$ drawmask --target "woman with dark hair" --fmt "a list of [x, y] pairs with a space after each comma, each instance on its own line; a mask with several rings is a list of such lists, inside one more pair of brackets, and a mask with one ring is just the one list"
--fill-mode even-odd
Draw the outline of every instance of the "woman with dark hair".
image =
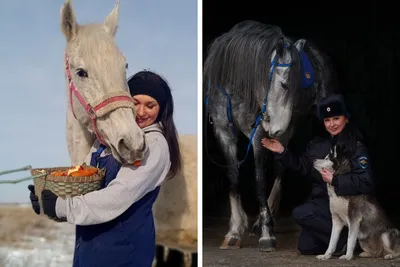
[[173, 119], [174, 104], [171, 91], [166, 81], [157, 74], [149, 71], [140, 71], [130, 78], [128, 81], [130, 92], [135, 102], [137, 117], [137, 122], [140, 128], [144, 129], [149, 126], [157, 122], [163, 130], [164, 137], [167, 141], [169, 148], [171, 164], [170, 171], [167, 178], [173, 178], [179, 171], [181, 167], [181, 156], [180, 152], [177, 131]]
[[[134, 100], [136, 109], [136, 122], [144, 132], [148, 148], [140, 166], [123, 165], [114, 159], [108, 148], [101, 144], [96, 140], [85, 162], [98, 168], [105, 168], [106, 172], [104, 188], [84, 195], [63, 199], [58, 197], [49, 190], [42, 190], [43, 213], [57, 220], [66, 221], [76, 225], [76, 239], [73, 263], [73, 267], [100, 266], [124, 266], [147, 267], [151, 266], [156, 252], [154, 221], [152, 207], [158, 196], [161, 184], [166, 179], [173, 178], [179, 171], [181, 167], [181, 158], [177, 133], [173, 119], [173, 101], [171, 91], [166, 81], [157, 74], [149, 71], [140, 71], [128, 79], [129, 90]], [[32, 207], [36, 213], [40, 213], [38, 199], [34, 194], [34, 185], [29, 185]]]
[[[298, 242], [298, 249], [301, 254], [323, 254], [328, 247], [332, 226], [332, 222], [326, 183], [333, 185], [338, 196], [365, 194], [374, 194], [374, 187], [367, 149], [364, 144], [361, 134], [353, 124], [349, 122], [350, 117], [341, 95], [331, 95], [321, 100], [317, 105], [318, 118], [323, 122], [328, 136], [324, 138], [319, 137], [312, 140], [309, 144], [306, 152], [301, 155], [296, 155], [282, 145], [278, 140], [265, 138], [261, 141], [264, 147], [274, 152], [275, 158], [288, 168], [310, 178], [312, 185], [311, 195], [306, 202], [293, 209], [292, 216], [302, 229]], [[324, 168], [319, 172], [313, 168], [313, 160], [318, 159], [324, 159], [334, 148], [347, 158], [351, 159], [351, 172], [337, 176]], [[343, 231], [337, 246], [339, 255], [345, 251], [347, 240], [347, 231]]]

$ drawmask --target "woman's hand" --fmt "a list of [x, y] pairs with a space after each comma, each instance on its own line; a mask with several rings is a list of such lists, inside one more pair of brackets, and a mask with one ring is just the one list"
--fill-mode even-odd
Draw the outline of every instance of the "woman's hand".
[[54, 218], [58, 217], [56, 215], [56, 202], [58, 197], [51, 191], [46, 189], [42, 191], [42, 193], [41, 198], [42, 196], [43, 213], [50, 217]]
[[284, 152], [284, 146], [276, 139], [271, 139], [263, 138], [261, 141], [262, 145], [266, 148], [272, 151], [280, 154]]
[[40, 207], [39, 203], [38, 198], [35, 194], [35, 190], [34, 185], [28, 185], [28, 188], [30, 192], [30, 197], [29, 195], [31, 202], [32, 208], [36, 214], [40, 215]]
[[328, 170], [324, 168], [320, 171], [320, 175], [321, 174], [323, 180], [327, 183], [331, 184], [333, 177], [333, 173]]

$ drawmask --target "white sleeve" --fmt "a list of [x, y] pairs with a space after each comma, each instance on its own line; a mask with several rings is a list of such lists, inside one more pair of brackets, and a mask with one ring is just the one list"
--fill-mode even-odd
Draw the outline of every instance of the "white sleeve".
[[69, 223], [80, 225], [89, 225], [102, 223], [110, 221], [117, 217], [127, 210], [132, 204], [142, 198], [144, 195], [153, 190], [163, 182], [169, 170], [170, 166], [169, 150], [165, 139], [158, 138], [149, 142], [149, 149], [144, 161], [142, 161], [142, 165], [138, 167], [128, 166], [122, 166], [116, 177], [106, 188], [83, 195], [64, 199], [58, 198], [56, 204], [56, 213], [59, 218], [66, 218]]

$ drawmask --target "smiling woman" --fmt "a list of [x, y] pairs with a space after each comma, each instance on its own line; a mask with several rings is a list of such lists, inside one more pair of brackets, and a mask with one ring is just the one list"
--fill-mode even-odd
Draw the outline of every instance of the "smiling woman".
[[[197, 59], [197, 0], [178, 0], [170, 2], [159, 0], [117, 1], [75, 0], [45, 1], [42, 6], [32, 2], [21, 4], [11, 0], [5, 0], [0, 2], [0, 25], [13, 25], [13, 28], [0, 26], [0, 34], [9, 37], [1, 42], [0, 57], [0, 78], [5, 89], [4, 99], [18, 99], [19, 106], [7, 100], [0, 105], [0, 125], [8, 125], [0, 130], [0, 144], [6, 156], [1, 159], [0, 171], [31, 165], [35, 169], [80, 166], [103, 166], [109, 174], [98, 190], [90, 194], [80, 191], [77, 196], [70, 196], [64, 199], [60, 192], [46, 182], [46, 205], [39, 205], [39, 186], [27, 188], [33, 179], [29, 169], [25, 175], [11, 173], [8, 177], [0, 176], [0, 203], [28, 203], [34, 219], [28, 218], [21, 223], [42, 221], [57, 225], [57, 231], [73, 225], [72, 242], [56, 238], [53, 245], [47, 242], [36, 242], [31, 251], [21, 252], [28, 259], [33, 252], [41, 256], [24, 263], [15, 257], [17, 249], [0, 247], [0, 266], [8, 267], [22, 265], [28, 267], [40, 265], [75, 266], [120, 266], [137, 258], [130, 266], [151, 266], [158, 244], [183, 253], [196, 253], [197, 247]], [[174, 99], [174, 126], [168, 116], [161, 115], [171, 112], [172, 105], [163, 107], [163, 101], [156, 96], [143, 93], [133, 98], [129, 92], [127, 78], [143, 69], [151, 69], [166, 78]], [[25, 242], [25, 232], [19, 229], [18, 212], [0, 210], [0, 219], [7, 219], [0, 232], [0, 243], [12, 236]], [[169, 150], [179, 152], [176, 142], [168, 140], [178, 135], [183, 162], [180, 170], [177, 156], [169, 160]], [[45, 217], [44, 213], [63, 217], [68, 223], [56, 223]], [[67, 265], [58, 264], [53, 261], [61, 254]], [[84, 170], [72, 173], [70, 178], [81, 178]], [[66, 248], [71, 253], [57, 253], [58, 245]], [[9, 73], [24, 73], [23, 78], [16, 79]], [[18, 185], [12, 182], [21, 180], [22, 176], [31, 176]], [[47, 259], [46, 254], [51, 251], [57, 256]], [[159, 266], [165, 266], [163, 259], [158, 259]], [[40, 209], [41, 217], [34, 212], [36, 208]], [[38, 233], [39, 237], [47, 237], [42, 233]], [[1, 239], [2, 234], [10, 235]], [[35, 129], [27, 134], [27, 129]]]
[[148, 71], [140, 71], [128, 79], [128, 84], [130, 92], [134, 100], [136, 111], [136, 121], [139, 127], [145, 131], [152, 125], [159, 125], [168, 144], [169, 148], [171, 164], [169, 178], [175, 176], [181, 167], [181, 158], [176, 127], [173, 119], [174, 111], [174, 104], [170, 88], [166, 80], [154, 72]]
[[136, 110], [136, 121], [141, 128], [147, 127], [155, 122], [159, 122], [162, 115], [159, 111], [165, 109], [167, 102], [172, 101], [172, 97], [167, 84], [159, 75], [149, 71], [140, 71], [128, 79], [128, 83], [130, 92], [133, 97]]
[[[291, 214], [302, 230], [298, 241], [298, 249], [303, 254], [323, 254], [328, 247], [332, 228], [332, 219], [326, 183], [331, 184], [335, 189], [336, 195], [341, 196], [364, 194], [369, 194], [374, 191], [371, 170], [368, 166], [368, 153], [361, 134], [353, 124], [349, 122], [350, 114], [348, 113], [341, 95], [332, 94], [320, 100], [317, 107], [318, 118], [323, 124], [328, 134], [328, 138], [314, 138], [309, 144], [306, 151], [300, 155], [295, 155], [291, 150], [283, 146], [277, 139], [263, 139], [262, 143], [264, 147], [275, 153], [275, 158], [286, 167], [302, 175], [309, 177], [312, 184], [311, 196], [306, 202], [296, 207]], [[314, 160], [325, 159], [330, 152], [336, 154], [336, 150], [343, 151], [343, 155], [351, 161], [351, 170], [343, 176], [324, 169], [316, 171], [312, 168]], [[347, 242], [347, 234], [344, 230], [338, 240], [337, 252], [341, 252]]]
[[136, 109], [137, 114], [136, 119], [137, 124], [142, 128], [146, 127], [150, 125], [157, 119], [160, 108], [159, 104], [158, 103], [154, 98], [147, 95], [139, 94], [141, 95], [137, 95], [133, 96], [134, 102]]
[[[193, 217], [197, 226], [197, 217], [191, 213], [196, 212], [197, 200], [185, 211], [171, 201], [176, 194], [180, 200], [179, 204], [187, 206], [189, 201], [183, 201], [186, 193], [198, 197], [189, 190], [196, 189], [197, 173], [190, 167], [191, 175], [187, 177], [177, 177], [181, 170], [181, 151], [176, 127], [173, 119], [174, 105], [171, 90], [166, 80], [156, 73], [148, 71], [140, 71], [126, 82], [126, 59], [116, 45], [115, 38], [118, 26], [119, 8], [119, 1], [102, 23], [78, 24], [75, 15], [71, 0], [66, 0], [61, 9], [61, 28], [66, 38], [65, 67], [66, 87], [68, 95], [67, 137], [71, 160], [105, 170], [104, 179], [97, 190], [63, 197], [51, 186], [37, 193], [38, 186], [28, 185], [33, 210], [38, 214], [43, 213], [58, 221], [64, 221], [76, 225], [74, 253], [72, 267], [91, 266], [128, 266], [147, 267], [151, 265], [155, 256], [156, 245], [163, 233], [157, 214], [164, 212], [170, 214], [169, 208], [173, 209], [173, 219], [181, 219], [168, 225], [170, 230], [189, 228], [191, 242], [197, 246], [197, 229], [193, 225]], [[160, 208], [156, 200], [166, 194], [169, 195], [170, 206]], [[188, 212], [192, 220], [184, 225], [180, 224]], [[134, 154], [130, 158], [119, 156], [125, 150]], [[171, 180], [175, 187], [169, 188], [166, 180]], [[133, 165], [135, 159], [140, 161], [141, 165]], [[195, 185], [188, 189], [188, 182]], [[179, 232], [172, 236], [179, 239]], [[134, 152], [140, 149], [140, 155]], [[178, 185], [184, 183], [186, 188]], [[163, 222], [171, 220], [164, 218]]]

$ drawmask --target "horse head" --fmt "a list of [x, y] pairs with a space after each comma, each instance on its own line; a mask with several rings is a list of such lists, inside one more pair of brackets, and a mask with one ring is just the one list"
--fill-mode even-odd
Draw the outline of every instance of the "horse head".
[[101, 24], [78, 25], [70, 0], [66, 0], [61, 9], [61, 29], [66, 38], [65, 61], [65, 71], [69, 99], [68, 106], [76, 120], [78, 120], [83, 129], [96, 136], [99, 141], [110, 148], [114, 157], [122, 163], [131, 163], [142, 158], [146, 147], [144, 135], [135, 120], [135, 107], [129, 92], [126, 77], [127, 62], [114, 41], [118, 23], [119, 0], [115, 7]]
[[302, 95], [301, 88], [308, 87], [313, 84], [313, 73], [304, 72], [304, 60], [307, 67], [312, 65], [308, 60], [307, 56], [304, 56], [303, 48], [307, 40], [301, 39], [294, 43], [283, 37], [277, 42], [275, 49], [271, 53], [269, 73], [269, 80], [267, 92], [266, 107], [263, 113], [264, 120], [262, 122], [263, 127], [268, 133], [270, 137], [278, 137], [286, 132], [290, 124], [294, 110]]

